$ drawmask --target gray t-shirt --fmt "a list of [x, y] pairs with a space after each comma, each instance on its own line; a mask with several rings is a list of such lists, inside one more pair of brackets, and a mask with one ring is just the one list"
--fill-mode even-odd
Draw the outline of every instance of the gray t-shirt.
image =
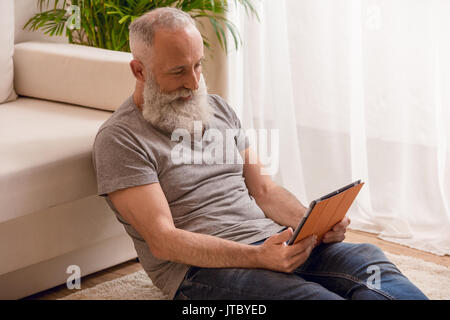
[[[141, 264], [153, 283], [172, 299], [190, 266], [155, 258], [144, 240], [138, 233], [120, 214], [106, 195], [117, 190], [146, 184], [159, 183], [168, 201], [175, 226], [188, 231], [216, 236], [221, 238], [248, 244], [264, 239], [280, 231], [283, 227], [268, 219], [249, 193], [244, 180], [242, 159], [238, 152], [248, 147], [248, 140], [244, 134], [239, 120], [233, 110], [223, 99], [216, 95], [209, 95], [208, 99], [214, 110], [214, 119], [205, 128], [203, 139], [191, 144], [188, 151], [192, 151], [191, 158], [174, 157], [173, 149], [179, 150], [181, 155], [189, 155], [185, 149], [179, 148], [182, 140], [172, 141], [171, 136], [156, 129], [145, 120], [131, 97], [126, 100], [99, 129], [95, 139], [92, 156], [97, 178], [98, 190], [97, 194], [104, 197], [116, 216], [132, 239]], [[223, 140], [220, 145], [217, 133], [222, 133]], [[235, 161], [230, 162], [231, 154], [236, 154]], [[201, 157], [202, 151], [212, 157]], [[223, 145], [222, 154], [218, 149]], [[233, 139], [225, 139], [227, 134]], [[217, 161], [218, 157], [223, 157], [222, 161]], [[185, 159], [184, 164], [179, 158]]]

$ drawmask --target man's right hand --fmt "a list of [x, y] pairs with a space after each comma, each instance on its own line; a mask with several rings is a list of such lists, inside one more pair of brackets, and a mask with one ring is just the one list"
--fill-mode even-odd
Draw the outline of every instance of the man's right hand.
[[261, 259], [263, 265], [266, 269], [283, 272], [291, 273], [306, 261], [315, 245], [316, 241], [316, 236], [314, 235], [304, 239], [292, 245], [287, 245], [286, 242], [292, 237], [293, 233], [292, 228], [288, 228], [282, 232], [274, 235], [267, 239], [260, 247]]

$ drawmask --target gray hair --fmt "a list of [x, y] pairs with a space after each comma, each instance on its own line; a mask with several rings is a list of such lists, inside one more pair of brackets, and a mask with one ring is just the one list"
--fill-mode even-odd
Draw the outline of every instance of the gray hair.
[[[154, 36], [156, 31], [162, 29], [174, 30], [191, 25], [196, 26], [195, 21], [189, 14], [179, 9], [168, 7], [164, 7], [162, 8], [158, 8], [150, 11], [136, 19], [130, 24], [129, 29], [130, 48], [134, 56], [139, 56], [142, 50], [146, 49], [150, 49], [153, 43]], [[141, 48], [141, 44], [146, 48]]]

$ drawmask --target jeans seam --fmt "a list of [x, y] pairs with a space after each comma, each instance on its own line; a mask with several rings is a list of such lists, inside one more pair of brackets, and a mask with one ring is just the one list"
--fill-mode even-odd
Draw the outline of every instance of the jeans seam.
[[353, 282], [356, 284], [364, 285], [366, 287], [370, 290], [372, 290], [382, 295], [391, 300], [396, 300], [395, 297], [394, 297], [387, 293], [381, 290], [375, 289], [377, 288], [370, 287], [363, 281], [357, 278], [350, 275], [338, 273], [328, 272], [317, 272], [297, 271], [293, 271], [299, 275], [303, 274], [312, 276], [327, 277], [331, 276], [332, 277], [342, 278]]
[[[277, 297], [276, 295], [270, 295], [264, 296], [256, 295], [253, 293], [241, 289], [235, 290], [237, 289], [232, 289], [215, 285], [213, 286], [200, 282], [198, 282], [186, 279], [182, 284], [178, 290], [183, 291], [183, 285], [188, 284], [190, 284], [204, 287], [210, 289], [215, 289], [215, 288], [223, 290], [231, 294], [233, 294], [237, 292], [243, 293], [245, 295], [252, 296], [245, 299], [253, 299], [251, 298], [252, 297], [258, 299], [273, 299]], [[182, 294], [185, 296], [187, 295]]]
[[212, 286], [211, 285], [200, 282], [193, 280], [194, 276], [195, 275], [190, 275], [190, 273], [193, 269], [197, 268], [198, 269], [202, 269], [200, 268], [191, 266], [186, 273], [185, 277], [183, 281], [179, 287], [180, 292], [181, 291], [184, 284], [189, 284], [202, 286], [211, 289], [217, 288], [228, 292], [229, 293], [234, 293], [237, 291], [247, 295], [249, 295], [259, 299], [273, 299], [277, 297], [277, 295], [270, 295], [262, 297], [262, 296], [240, 289], [233, 289], [216, 285]]

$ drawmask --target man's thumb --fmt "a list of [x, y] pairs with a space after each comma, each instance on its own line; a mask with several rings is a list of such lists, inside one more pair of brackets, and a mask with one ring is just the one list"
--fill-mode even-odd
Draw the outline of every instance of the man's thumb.
[[280, 243], [288, 241], [292, 236], [293, 235], [293, 231], [291, 227], [289, 227], [278, 235], [277, 239], [279, 242]]

